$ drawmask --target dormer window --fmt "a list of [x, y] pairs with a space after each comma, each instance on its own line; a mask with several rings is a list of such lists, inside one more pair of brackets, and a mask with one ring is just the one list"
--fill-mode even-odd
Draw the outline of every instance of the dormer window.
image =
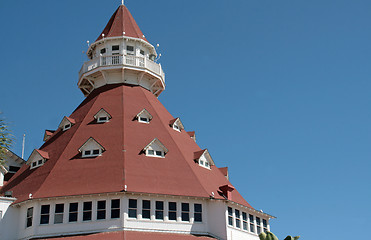
[[134, 55], [134, 46], [127, 45], [129, 46], [126, 47], [127, 53], [127, 55]]
[[186, 132], [188, 133], [188, 134], [191, 138], [192, 139], [196, 142], [196, 136], [195, 131]]
[[28, 163], [30, 165], [30, 169], [33, 169], [42, 166], [49, 158], [49, 156], [47, 152], [41, 150], [35, 149], [31, 154], [28, 160], [27, 161], [27, 165]]
[[176, 119], [171, 120], [169, 124], [173, 129], [179, 132], [181, 132], [181, 130], [184, 130], [184, 127], [181, 121], [180, 122], [180, 118], [176, 118]]
[[61, 122], [59, 126], [59, 128], [60, 128], [64, 131], [68, 130], [69, 129], [75, 124], [75, 120], [71, 118], [67, 117], [64, 117]]
[[94, 138], [90, 137], [80, 148], [78, 151], [80, 152], [82, 157], [85, 158], [92, 157], [96, 157], [102, 155], [103, 151], [105, 150], [103, 146], [98, 143]]
[[199, 166], [209, 169], [210, 169], [211, 165], [214, 165], [214, 163], [207, 149], [206, 149], [194, 153], [194, 161], [199, 164]]
[[143, 123], [147, 123], [148, 124], [152, 119], [152, 115], [145, 109], [144, 108], [141, 112], [136, 115], [134, 119], [138, 121], [139, 122]]
[[102, 123], [109, 122], [109, 121], [112, 117], [109, 113], [102, 108], [102, 109], [99, 110], [94, 116], [95, 120], [96, 118], [97, 123]]
[[43, 141], [44, 139], [44, 142], [48, 141], [52, 135], [53, 135], [55, 131], [51, 130], [45, 130], [44, 136]]
[[168, 151], [166, 147], [156, 138], [144, 148], [143, 151], [146, 155], [146, 156], [153, 157], [157, 157], [161, 158], [165, 157], [165, 156]]

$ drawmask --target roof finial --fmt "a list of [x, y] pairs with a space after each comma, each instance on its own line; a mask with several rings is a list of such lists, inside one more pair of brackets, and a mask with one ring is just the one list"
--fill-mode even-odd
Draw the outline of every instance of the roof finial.
[[122, 0], [122, 5], [124, 5], [124, 0]]

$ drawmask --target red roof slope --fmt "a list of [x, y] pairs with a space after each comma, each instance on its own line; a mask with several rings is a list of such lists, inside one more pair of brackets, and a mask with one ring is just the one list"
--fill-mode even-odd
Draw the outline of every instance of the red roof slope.
[[[127, 192], [147, 193], [186, 196], [204, 197], [209, 198], [213, 191], [216, 199], [225, 199], [221, 196], [219, 186], [232, 185], [216, 166], [211, 166], [211, 170], [199, 166], [194, 160], [194, 153], [202, 150], [185, 131], [175, 131], [168, 123], [174, 118], [151, 92], [139, 86], [129, 86], [121, 84], [107, 85], [97, 89], [85, 99], [70, 117], [76, 120], [76, 124], [66, 131], [59, 130], [39, 149], [49, 153], [49, 159], [43, 166], [30, 170], [28, 165], [23, 166], [1, 190], [0, 194], [11, 189], [18, 202], [26, 200], [31, 192], [34, 199], [41, 198], [55, 197], [113, 192], [121, 192], [127, 184]], [[91, 136], [106, 149], [101, 156], [92, 158], [82, 158], [78, 150]], [[169, 150], [165, 158], [147, 157], [141, 150], [156, 137]], [[96, 124], [94, 116], [102, 107], [113, 116], [108, 123]], [[144, 108], [154, 117], [149, 124], [141, 123], [132, 119]], [[235, 189], [228, 199], [246, 206], [251, 207]]]
[[[62, 239], [71, 240], [108, 240], [106, 239], [115, 240], [210, 240], [215, 238], [203, 236], [196, 236], [188, 234], [163, 233], [150, 232], [128, 231], [122, 231], [118, 232], [99, 233], [81, 236], [61, 237]], [[43, 240], [49, 240], [48, 238]]]
[[121, 5], [115, 12], [110, 19], [108, 23], [103, 31], [97, 39], [96, 41], [102, 39], [102, 34], [104, 34], [105, 38], [110, 37], [114, 37], [123, 36], [123, 32], [125, 32], [125, 36], [130, 37], [142, 39], [148, 42], [146, 38], [144, 37], [142, 32], [138, 26], [135, 20], [132, 16], [128, 9], [123, 5]]

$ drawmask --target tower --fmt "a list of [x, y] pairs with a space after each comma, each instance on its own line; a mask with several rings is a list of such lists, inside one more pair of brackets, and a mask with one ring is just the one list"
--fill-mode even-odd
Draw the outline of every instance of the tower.
[[202, 149], [195, 143], [195, 132], [187, 132], [180, 118], [173, 117], [156, 97], [165, 89], [165, 77], [160, 64], [156, 62], [157, 54], [155, 48], [146, 39], [127, 8], [123, 4], [117, 9], [96, 41], [90, 45], [87, 53], [89, 61], [84, 63], [79, 73], [78, 87], [86, 97], [70, 116], [64, 116], [56, 130], [46, 130], [44, 136], [45, 143], [31, 154], [27, 162], [0, 190], [4, 202], [1, 206], [4, 215], [0, 223], [0, 239], [47, 239], [51, 237], [62, 237], [73, 240], [75, 235], [83, 235], [85, 239], [176, 239], [258, 239], [258, 232], [269, 230], [270, 215], [254, 209], [228, 181], [228, 168], [218, 168], [207, 149]]

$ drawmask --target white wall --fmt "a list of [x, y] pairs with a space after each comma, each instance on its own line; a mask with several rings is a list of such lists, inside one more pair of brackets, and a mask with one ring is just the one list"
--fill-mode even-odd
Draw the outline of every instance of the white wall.
[[14, 198], [10, 198], [0, 197], [0, 211], [2, 212], [2, 216], [0, 219], [0, 239], [3, 240], [13, 240], [17, 238], [17, 227], [19, 216], [18, 218], [19, 212], [19, 208], [9, 207], [11, 203], [15, 201], [15, 199]]

